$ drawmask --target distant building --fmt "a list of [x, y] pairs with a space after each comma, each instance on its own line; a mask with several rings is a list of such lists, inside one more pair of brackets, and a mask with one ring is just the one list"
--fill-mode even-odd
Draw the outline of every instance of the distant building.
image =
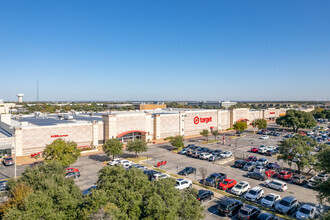
[[15, 107], [15, 103], [4, 103], [3, 99], [0, 99], [0, 114], [6, 114], [11, 112], [11, 108], [14, 108]]
[[225, 101], [221, 101], [221, 107], [228, 108], [231, 106], [238, 104], [236, 103], [238, 102]]
[[141, 103], [143, 104], [136, 104], [134, 105], [135, 109], [140, 110], [150, 110], [161, 109], [166, 108], [166, 105], [162, 103], [163, 104], [147, 104]]

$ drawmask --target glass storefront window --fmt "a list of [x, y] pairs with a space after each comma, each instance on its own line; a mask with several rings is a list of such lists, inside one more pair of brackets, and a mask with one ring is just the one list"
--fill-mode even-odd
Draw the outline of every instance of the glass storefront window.
[[0, 158], [9, 157], [11, 156], [11, 149], [2, 149], [4, 150], [0, 150]]

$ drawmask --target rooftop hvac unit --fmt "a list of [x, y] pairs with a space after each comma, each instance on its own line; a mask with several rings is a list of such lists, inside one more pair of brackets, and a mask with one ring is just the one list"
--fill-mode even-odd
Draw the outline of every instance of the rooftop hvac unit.
[[64, 119], [67, 120], [73, 120], [73, 116], [71, 115], [64, 115]]

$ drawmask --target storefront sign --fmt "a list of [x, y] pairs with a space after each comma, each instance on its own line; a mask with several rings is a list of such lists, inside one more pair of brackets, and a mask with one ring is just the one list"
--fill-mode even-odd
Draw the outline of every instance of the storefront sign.
[[0, 145], [6, 145], [11, 144], [11, 140], [0, 140]]
[[68, 135], [52, 135], [51, 138], [65, 137], [68, 137]]
[[270, 112], [270, 114], [275, 114], [275, 112]]
[[200, 123], [207, 123], [212, 122], [212, 117], [203, 118], [201, 117], [196, 116], [194, 119], [194, 122], [196, 125]]

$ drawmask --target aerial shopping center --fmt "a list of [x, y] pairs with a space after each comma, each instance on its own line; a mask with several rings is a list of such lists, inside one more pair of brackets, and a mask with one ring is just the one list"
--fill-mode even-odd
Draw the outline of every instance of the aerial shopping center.
[[[117, 138], [124, 142], [136, 139], [142, 139], [149, 142], [160, 139], [172, 136], [181, 135], [186, 138], [190, 136], [198, 135], [203, 129], [214, 130], [225, 130], [232, 127], [235, 122], [240, 121], [247, 121], [249, 125], [254, 119], [263, 118], [267, 120], [274, 120], [278, 117], [284, 115], [288, 109], [278, 109], [272, 108], [260, 110], [254, 110], [245, 108], [225, 110], [197, 109], [179, 109], [161, 108], [163, 109], [126, 111], [114, 111], [98, 113], [82, 113], [74, 112], [63, 114], [46, 114], [38, 113], [27, 115], [22, 115], [0, 114], [0, 157], [11, 155], [14, 148], [18, 156], [30, 155], [42, 151], [48, 143], [49, 144], [58, 138], [62, 138], [68, 141], [73, 141], [77, 143], [78, 147], [91, 146], [96, 146], [104, 143], [105, 140], [112, 138]], [[314, 109], [299, 109], [305, 111], [310, 111]]]

